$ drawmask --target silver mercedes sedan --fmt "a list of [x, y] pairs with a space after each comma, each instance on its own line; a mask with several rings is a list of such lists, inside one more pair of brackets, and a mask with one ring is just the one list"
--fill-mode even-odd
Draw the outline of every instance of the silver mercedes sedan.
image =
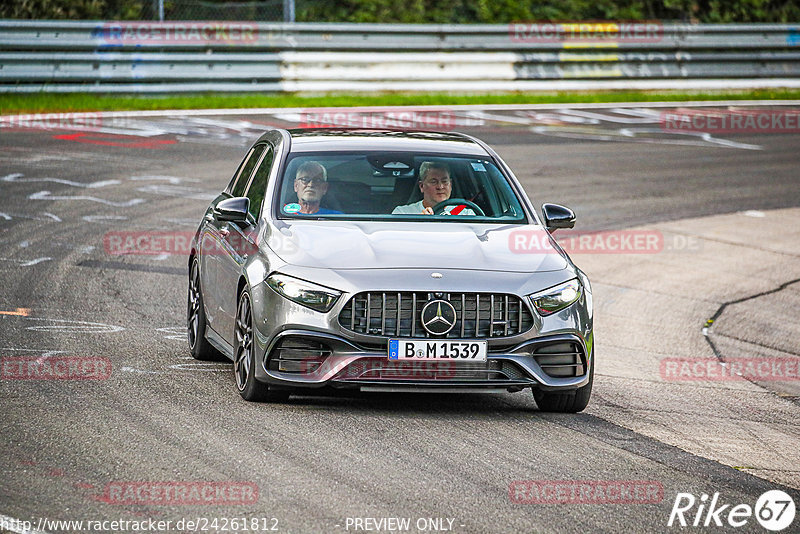
[[591, 394], [594, 364], [591, 285], [551, 235], [557, 229], [574, 227], [575, 214], [563, 206], [544, 203], [540, 217], [507, 164], [484, 142], [464, 134], [381, 130], [317, 129], [275, 130], [264, 133], [247, 153], [224, 191], [210, 204], [193, 240], [189, 259], [188, 336], [192, 356], [203, 361], [223, 355], [233, 361], [236, 387], [243, 398], [250, 401], [281, 401], [310, 388], [350, 388], [376, 392], [515, 392], [530, 388], [540, 410], [578, 413], [587, 406]]

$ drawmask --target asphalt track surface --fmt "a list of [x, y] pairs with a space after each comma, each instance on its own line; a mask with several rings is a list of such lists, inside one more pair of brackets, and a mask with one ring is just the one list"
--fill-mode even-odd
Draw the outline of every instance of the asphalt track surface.
[[[0, 131], [0, 312], [0, 357], [106, 357], [114, 370], [106, 380], [0, 380], [0, 513], [7, 518], [81, 520], [179, 520], [183, 518], [268, 518], [260, 524], [281, 532], [358, 532], [352, 518], [410, 518], [413, 531], [492, 532], [669, 532], [666, 523], [677, 492], [721, 491], [728, 503], [754, 503], [766, 490], [783, 489], [800, 505], [799, 491], [671, 446], [594, 414], [608, 408], [602, 377], [596, 380], [593, 401], [584, 414], [562, 415], [539, 413], [529, 392], [497, 395], [351, 394], [294, 396], [287, 404], [247, 404], [236, 394], [230, 363], [191, 361], [185, 341], [186, 258], [180, 254], [115, 256], [104, 248], [104, 234], [118, 230], [193, 232], [210, 198], [227, 183], [248, 146], [264, 128], [302, 123], [290, 114], [192, 117], [175, 113], [173, 117], [127, 118], [103, 124], [100, 132], [79, 127], [37, 128], [17, 124]], [[493, 145], [513, 168], [535, 203], [559, 202], [576, 209], [580, 230], [618, 229], [716, 214], [800, 206], [800, 135], [738, 132], [700, 136], [661, 132], [646, 110], [594, 109], [590, 112], [564, 108], [565, 112], [504, 111], [468, 114], [456, 129], [473, 133]], [[515, 502], [510, 491], [516, 481], [652, 481], [664, 491], [650, 503], [540, 504]], [[234, 482], [256, 491], [255, 497], [242, 504], [124, 503], [110, 498], [115, 487], [125, 482]], [[672, 399], [651, 398], [653, 410], [670, 411]], [[752, 519], [744, 528], [715, 529], [751, 532], [765, 531]], [[800, 532], [800, 519], [784, 532]]]

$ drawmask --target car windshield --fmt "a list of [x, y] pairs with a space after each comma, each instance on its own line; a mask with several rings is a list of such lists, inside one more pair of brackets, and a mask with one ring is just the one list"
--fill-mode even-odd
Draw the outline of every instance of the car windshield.
[[523, 223], [528, 221], [519, 199], [505, 177], [490, 158], [483, 157], [397, 152], [345, 152], [325, 153], [315, 152], [294, 154], [288, 159], [278, 192], [278, 216], [282, 218], [317, 218], [395, 220], [409, 219], [430, 221], [495, 222]]

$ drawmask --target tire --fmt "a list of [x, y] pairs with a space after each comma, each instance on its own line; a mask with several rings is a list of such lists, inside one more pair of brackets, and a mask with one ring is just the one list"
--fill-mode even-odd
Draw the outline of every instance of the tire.
[[255, 353], [253, 343], [253, 325], [251, 299], [247, 286], [242, 291], [238, 300], [235, 327], [234, 370], [235, 383], [238, 391], [244, 400], [256, 402], [278, 402], [287, 400], [290, 394], [289, 390], [277, 390], [267, 384], [258, 381], [255, 377]]
[[594, 354], [591, 359], [590, 370], [588, 383], [584, 386], [572, 391], [564, 392], [547, 392], [534, 389], [533, 394], [536, 403], [541, 411], [549, 412], [568, 413], [575, 413], [580, 412], [585, 409], [590, 400], [593, 383], [594, 361]]
[[208, 342], [205, 336], [206, 328], [206, 320], [199, 278], [199, 261], [195, 258], [192, 263], [189, 276], [189, 286], [187, 300], [187, 337], [191, 354], [196, 360], [207, 361], [224, 360], [224, 356]]

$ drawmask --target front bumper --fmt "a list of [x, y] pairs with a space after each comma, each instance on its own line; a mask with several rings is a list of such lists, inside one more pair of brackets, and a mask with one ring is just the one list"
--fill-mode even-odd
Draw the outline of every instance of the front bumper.
[[256, 379], [281, 388], [318, 388], [327, 386], [375, 391], [463, 391], [470, 390], [499, 391], [518, 391], [528, 387], [546, 390], [570, 390], [584, 386], [589, 380], [588, 372], [593, 354], [590, 331], [587, 342], [577, 334], [556, 334], [530, 339], [508, 346], [490, 346], [486, 362], [428, 360], [400, 361], [389, 360], [386, 344], [361, 345], [334, 334], [293, 327], [277, 333], [268, 346], [256, 370]]

